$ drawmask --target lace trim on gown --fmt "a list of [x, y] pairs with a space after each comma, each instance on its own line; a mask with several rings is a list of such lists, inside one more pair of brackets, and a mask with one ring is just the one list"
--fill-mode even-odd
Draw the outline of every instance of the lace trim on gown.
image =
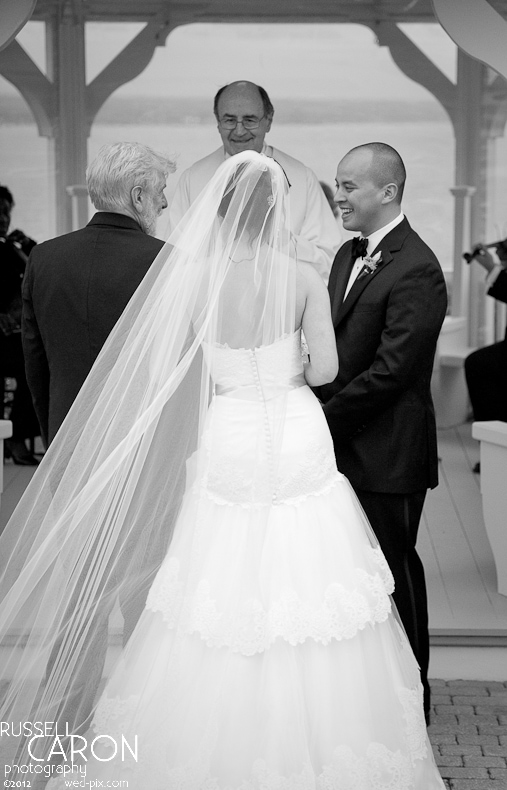
[[[401, 688], [398, 694], [404, 713], [406, 753], [390, 750], [384, 743], [372, 742], [366, 747], [362, 756], [358, 754], [348, 745], [339, 745], [334, 749], [331, 759], [317, 775], [309, 761], [304, 762], [301, 772], [286, 777], [271, 769], [265, 759], [258, 759], [252, 764], [250, 778], [235, 786], [221, 784], [212, 774], [210, 767], [213, 750], [214, 730], [212, 725], [192, 762], [170, 769], [165, 769], [161, 762], [161, 754], [153, 743], [153, 754], [146, 752], [137, 764], [128, 754], [122, 766], [122, 777], [128, 778], [131, 772], [149, 775], [152, 790], [248, 790], [408, 790], [415, 787], [419, 761], [424, 760], [428, 757], [425, 720], [422, 711], [422, 686], [415, 688]], [[132, 697], [125, 701], [118, 697], [101, 699], [94, 718], [93, 729], [98, 734], [106, 732], [117, 736], [128, 731], [131, 724], [131, 714], [138, 698]]]
[[154, 612], [160, 612], [168, 627], [173, 628], [177, 625], [187, 633], [196, 633], [211, 647], [226, 647], [247, 656], [267, 650], [278, 637], [293, 645], [302, 644], [307, 638], [326, 645], [332, 640], [350, 639], [369, 624], [386, 621], [391, 609], [389, 595], [394, 587], [392, 576], [380, 550], [370, 547], [367, 552], [374, 563], [378, 564], [379, 572], [372, 574], [358, 567], [355, 572], [356, 585], [352, 590], [337, 582], [328, 585], [320, 605], [314, 605], [301, 599], [295, 590], [287, 589], [266, 608], [258, 598], [245, 599], [233, 615], [218, 610], [216, 602], [212, 597], [209, 582], [202, 578], [189, 602], [184, 604], [183, 584], [180, 580], [180, 561], [175, 558], [170, 558], [155, 580], [147, 599], [146, 608]]
[[251, 478], [246, 478], [235, 462], [227, 457], [214, 458], [207, 475], [199, 490], [217, 504], [230, 506], [237, 505], [248, 508], [268, 505], [297, 505], [312, 496], [320, 496], [329, 492], [344, 476], [337, 471], [334, 454], [317, 442], [310, 446], [305, 459], [299, 465], [297, 469], [286, 475], [278, 475], [275, 482], [274, 492], [268, 474], [264, 478], [259, 474], [253, 486]]

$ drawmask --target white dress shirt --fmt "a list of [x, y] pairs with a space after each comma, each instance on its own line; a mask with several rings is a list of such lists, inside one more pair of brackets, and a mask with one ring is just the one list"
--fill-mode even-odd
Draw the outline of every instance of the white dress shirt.
[[[340, 229], [317, 178], [313, 171], [298, 160], [271, 146], [264, 146], [263, 152], [277, 160], [287, 174], [291, 187], [289, 191], [290, 207], [290, 225], [296, 241], [298, 259], [312, 264], [327, 283], [331, 265], [341, 240]], [[196, 198], [212, 177], [220, 165], [227, 157], [225, 150], [221, 147], [211, 154], [195, 163], [181, 174], [169, 211], [169, 231], [173, 230]]]
[[[370, 256], [386, 235], [404, 219], [404, 214], [400, 210], [400, 214], [393, 220], [367, 237], [368, 243], [366, 255]], [[348, 280], [346, 289], [344, 295], [344, 299], [345, 299], [363, 267], [364, 263], [364, 258], [361, 257], [356, 259]]]

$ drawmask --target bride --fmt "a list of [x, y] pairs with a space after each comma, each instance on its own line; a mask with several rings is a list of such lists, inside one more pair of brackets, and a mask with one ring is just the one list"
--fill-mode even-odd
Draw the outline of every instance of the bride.
[[[7, 686], [0, 719], [8, 724], [3, 746], [9, 779], [32, 778], [55, 789], [86, 773], [86, 784], [144, 790], [433, 790], [443, 789], [426, 733], [418, 668], [390, 598], [392, 575], [350, 485], [336, 467], [331, 438], [319, 403], [309, 387], [333, 380], [338, 367], [327, 291], [313, 268], [300, 262], [289, 229], [288, 181], [281, 167], [269, 157], [248, 150], [227, 160], [176, 229], [123, 314], [13, 516], [3, 539], [0, 624]], [[97, 645], [105, 628], [116, 639], [118, 600], [124, 612], [144, 609], [101, 694], [96, 694], [103, 667]]]

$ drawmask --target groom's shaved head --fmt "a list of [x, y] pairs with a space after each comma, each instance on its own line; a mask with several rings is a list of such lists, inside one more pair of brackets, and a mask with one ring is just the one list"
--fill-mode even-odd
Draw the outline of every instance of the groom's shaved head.
[[385, 143], [377, 142], [372, 142], [352, 148], [347, 155], [362, 151], [371, 153], [370, 176], [377, 186], [382, 187], [393, 182], [398, 188], [396, 203], [401, 203], [403, 193], [406, 179], [406, 170], [402, 159], [398, 152], [391, 146]]

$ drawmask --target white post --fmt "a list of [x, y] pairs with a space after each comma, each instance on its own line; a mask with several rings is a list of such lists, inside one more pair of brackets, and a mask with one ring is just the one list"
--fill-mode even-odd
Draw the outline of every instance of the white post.
[[70, 185], [66, 190], [71, 199], [72, 223], [72, 231], [77, 230], [84, 227], [88, 221], [88, 191], [86, 185]]
[[480, 441], [480, 461], [481, 471], [480, 478], [484, 521], [486, 530], [493, 554], [497, 573], [497, 588], [499, 593], [507, 596], [507, 432], [507, 422], [497, 421], [486, 421], [482, 422], [474, 422], [472, 426], [472, 437]]
[[468, 316], [469, 310], [469, 286], [470, 272], [469, 267], [462, 257], [464, 251], [468, 251], [471, 243], [470, 233], [471, 199], [477, 189], [472, 186], [456, 186], [450, 190], [455, 199], [454, 245], [453, 260], [453, 277], [451, 311], [452, 316]]
[[66, 190], [68, 185], [84, 183], [87, 160], [87, 149], [88, 125], [86, 109], [85, 58], [85, 26], [81, 0], [76, 2], [63, 4], [58, 12], [52, 15], [46, 23], [46, 35], [48, 75], [55, 87], [55, 105], [53, 117], [53, 137], [50, 141], [50, 165], [54, 168], [56, 211], [56, 231], [58, 235], [69, 232], [72, 226], [71, 205]]
[[4, 440], [10, 438], [12, 435], [12, 422], [8, 420], [0, 420], [0, 489], [0, 509], [1, 507], [1, 499], [3, 491], [3, 474]]

